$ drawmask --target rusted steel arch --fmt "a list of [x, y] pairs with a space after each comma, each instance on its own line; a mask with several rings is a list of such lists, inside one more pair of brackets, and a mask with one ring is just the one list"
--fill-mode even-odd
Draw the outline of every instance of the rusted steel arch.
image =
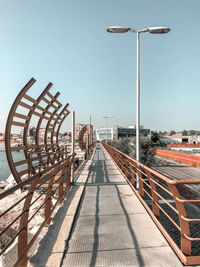
[[17, 183], [20, 183], [22, 181], [16, 169], [16, 166], [13, 161], [11, 143], [10, 145], [11, 133], [11, 129], [12, 125], [20, 126], [25, 126], [25, 123], [16, 123], [14, 120], [15, 117], [22, 119], [27, 119], [27, 116], [17, 113], [16, 114], [16, 110], [21, 100], [26, 93], [36, 81], [33, 77], [22, 89], [16, 98], [10, 110], [8, 117], [6, 126], [5, 139], [5, 144], [6, 154], [9, 166], [12, 173]]
[[[70, 112], [67, 109], [67, 108], [69, 105], [70, 104], [66, 104], [66, 105], [59, 114], [58, 114], [56, 110], [53, 112], [51, 117], [47, 124], [45, 132], [45, 143], [47, 146], [48, 142], [48, 133], [50, 132], [51, 135], [50, 140], [52, 149], [56, 149], [56, 146], [58, 146], [58, 137], [60, 128], [63, 122], [66, 117]], [[54, 144], [54, 140], [55, 128], [57, 125], [59, 126], [56, 132], [56, 141]], [[64, 114], [65, 114], [63, 118], [60, 117]]]
[[[28, 100], [32, 103], [32, 108], [31, 106], [29, 107], [25, 106], [29, 111], [25, 124], [23, 135], [23, 143], [25, 147], [24, 152], [26, 158], [29, 162], [29, 172], [31, 171], [32, 174], [36, 174], [36, 170], [37, 166], [33, 167], [33, 159], [31, 154], [30, 156], [29, 150], [28, 141], [27, 143], [28, 130], [30, 123], [31, 120], [33, 116], [34, 115], [40, 118], [42, 118], [49, 119], [45, 116], [46, 110], [46, 109], [39, 105], [41, 101], [47, 102], [46, 101], [48, 100], [44, 97], [49, 93], [49, 91], [53, 84], [51, 83], [49, 83], [37, 99], [37, 100], [34, 99], [29, 96], [30, 97], [26, 97], [25, 95], [22, 97]], [[38, 154], [38, 159], [41, 165], [41, 156], [42, 155]], [[34, 110], [38, 110], [37, 109], [43, 112], [42, 114], [39, 113]], [[36, 148], [38, 151], [38, 146], [35, 144], [36, 146], [35, 150]], [[18, 104], [20, 105], [20, 104], [22, 101]], [[24, 106], [24, 105], [25, 104], [21, 105]]]
[[[70, 111], [68, 110], [67, 109], [69, 105], [68, 102], [61, 112], [59, 118], [61, 120], [58, 124], [58, 127], [56, 133], [56, 142], [58, 146], [58, 139], [60, 131], [60, 129], [66, 117], [69, 115]], [[57, 125], [55, 125], [54, 130], [56, 126]], [[62, 118], [60, 117], [63, 116]]]
[[[58, 145], [59, 143], [58, 139], [60, 131], [60, 129], [66, 117], [69, 115], [70, 111], [66, 109], [68, 108], [67, 107], [70, 105], [68, 103], [64, 108], [63, 110], [65, 111], [62, 113], [63, 116], [58, 126], [56, 133], [56, 142], [59, 148], [60, 153], [61, 152], [65, 152], [65, 147], [61, 147]], [[62, 153], [61, 155], [63, 155]]]
[[[56, 120], [54, 117], [54, 123], [50, 124], [46, 127], [47, 131], [51, 132], [51, 136], [50, 141], [51, 139], [52, 148], [53, 152], [60, 152], [60, 148], [58, 142], [58, 137], [60, 128], [67, 115], [70, 113], [68, 109], [67, 109], [69, 105], [68, 102], [64, 107], [59, 114], [55, 114], [56, 116]], [[59, 160], [61, 154], [57, 153], [59, 154], [55, 154], [55, 159], [58, 160]], [[56, 140], [54, 143], [54, 134], [56, 134]], [[57, 131], [55, 131], [56, 126], [58, 126]], [[51, 128], [48, 127], [50, 126]]]
[[[36, 132], [36, 144], [39, 145], [39, 133], [40, 127], [42, 123], [43, 120], [46, 119], [48, 121], [47, 124], [49, 123], [51, 119], [54, 115], [54, 112], [58, 112], [56, 111], [63, 105], [58, 101], [57, 100], [57, 99], [60, 94], [58, 91], [54, 97], [52, 95], [52, 100], [50, 101], [49, 102], [46, 108], [45, 107], [45, 111], [41, 114], [43, 114], [43, 117], [40, 118], [37, 125]], [[52, 106], [54, 106], [54, 109], [55, 109], [52, 113], [50, 117], [45, 117], [45, 115]], [[58, 104], [58, 106], [57, 107], [53, 105], [56, 101]], [[45, 139], [44, 137], [44, 142], [46, 145]]]
[[[54, 84], [50, 83], [47, 86], [38, 98], [39, 99], [35, 100], [34, 99], [30, 97], [26, 98], [25, 95], [23, 97], [32, 102], [32, 107], [26, 107], [30, 109], [30, 110], [27, 117], [25, 124], [23, 136], [23, 141], [24, 145], [26, 148], [24, 151], [26, 155], [27, 157], [27, 154], [26, 154], [28, 149], [27, 149], [28, 144], [27, 141], [28, 129], [32, 116], [35, 115], [39, 117], [40, 118], [46, 118], [45, 116], [46, 110], [39, 105], [40, 102], [45, 99], [45, 96], [48, 92], [52, 86]], [[35, 111], [37, 109], [38, 109], [44, 112], [41, 114]], [[20, 103], [19, 104], [20, 106]]]
[[[49, 153], [47, 153], [47, 148], [44, 139], [44, 144], [39, 144], [39, 133], [41, 124], [43, 119], [47, 120], [47, 126], [53, 113], [48, 110], [52, 107], [56, 112], [62, 105], [57, 99], [59, 92], [54, 97], [49, 91], [53, 84], [49, 83], [42, 93], [36, 100], [30, 96], [26, 94], [27, 92], [36, 81], [33, 77], [22, 89], [16, 98], [11, 108], [10, 112], [8, 116], [6, 127], [6, 153], [9, 165], [12, 173], [17, 183], [21, 183], [23, 174], [34, 174], [40, 171], [41, 163], [46, 167], [49, 157]], [[10, 139], [11, 137], [11, 129], [12, 125], [20, 127], [23, 129], [23, 146], [19, 147], [11, 147]], [[30, 122], [34, 114], [39, 119], [36, 130], [35, 144], [29, 144], [27, 139], [29, 127]], [[12, 155], [12, 151], [23, 151], [26, 159], [16, 162], [15, 163]], [[25, 115], [20, 112], [16, 112], [18, 107], [22, 107], [28, 110], [27, 115]], [[22, 167], [27, 166], [27, 168], [22, 171], [17, 171], [18, 166]], [[41, 101], [45, 102], [46, 106], [40, 104]], [[50, 148], [53, 152], [52, 144], [50, 144]], [[32, 158], [32, 154], [36, 154], [37, 156]], [[36, 161], [35, 165], [33, 167], [33, 161]], [[46, 158], [46, 165], [44, 159], [42, 158]], [[52, 100], [48, 100], [47, 96], [51, 99]], [[60, 113], [56, 115], [59, 117]], [[23, 122], [17, 120], [23, 120]], [[27, 105], [27, 100], [29, 101]]]
[[79, 132], [78, 143], [81, 150], [85, 150], [86, 148], [86, 142], [84, 140], [84, 136], [87, 131], [87, 127], [88, 129], [87, 125], [84, 125], [81, 129], [80, 134]]
[[[69, 113], [69, 111], [67, 109], [69, 105], [68, 102], [62, 110], [57, 117], [57, 118], [52, 126], [51, 133], [51, 143], [53, 144], [59, 145], [58, 144], [58, 136], [60, 127], [59, 126], [61, 126], [64, 120]], [[56, 137], [56, 142], [54, 143], [53, 140], [54, 139], [53, 136], [54, 138], [55, 129], [58, 124], [57, 134]]]
[[[51, 101], [42, 99], [48, 104], [43, 113], [43, 117], [40, 118], [37, 124], [35, 140], [37, 147], [40, 147], [39, 136], [40, 131], [40, 127], [42, 123], [42, 122], [45, 118], [48, 122], [47, 123], [48, 125], [48, 123], [53, 115], [53, 114], [49, 117], [46, 116], [49, 109], [53, 107], [54, 109], [53, 113], [57, 111], [62, 105], [57, 99], [60, 94], [58, 91], [55, 96], [52, 96], [48, 91], [48, 95], [51, 99]], [[51, 150], [51, 147], [48, 147], [45, 142], [45, 137], [43, 141], [44, 141], [46, 154], [42, 155], [40, 150], [38, 154], [38, 155], [41, 166], [42, 164], [45, 168], [46, 167], [48, 166], [51, 160], [50, 159], [49, 151]], [[47, 157], [48, 160], [43, 160], [43, 157]], [[54, 105], [57, 104], [57, 106]], [[53, 162], [50, 163], [53, 164]], [[45, 126], [47, 127], [47, 125]]]

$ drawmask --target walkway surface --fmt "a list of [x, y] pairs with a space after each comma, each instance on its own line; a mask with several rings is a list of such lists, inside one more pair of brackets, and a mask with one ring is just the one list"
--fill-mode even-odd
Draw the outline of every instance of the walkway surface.
[[[63, 255], [62, 267], [85, 266], [101, 266], [105, 267], [128, 266], [177, 266], [182, 266], [179, 260], [148, 214], [127, 183], [122, 175], [113, 162], [110, 157], [100, 145], [97, 145], [96, 151], [90, 167], [86, 185], [83, 195], [70, 239]], [[76, 185], [81, 184], [82, 181], [78, 179]]]

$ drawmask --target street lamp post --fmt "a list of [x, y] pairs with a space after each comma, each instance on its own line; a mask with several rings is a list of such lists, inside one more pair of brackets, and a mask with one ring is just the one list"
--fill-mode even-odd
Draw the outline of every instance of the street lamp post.
[[161, 34], [168, 33], [170, 30], [170, 28], [164, 27], [150, 27], [145, 29], [139, 30], [138, 31], [133, 29], [129, 27], [114, 26], [110, 26], [112, 27], [107, 28], [107, 32], [114, 33], [118, 33], [135, 32], [137, 35], [137, 72], [136, 91], [136, 160], [139, 161], [140, 161], [140, 33], [147, 32], [154, 34]]

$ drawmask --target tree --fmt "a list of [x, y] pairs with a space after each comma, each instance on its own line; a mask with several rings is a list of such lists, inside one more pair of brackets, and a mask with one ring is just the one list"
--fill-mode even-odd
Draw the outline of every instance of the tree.
[[[123, 153], [128, 155], [133, 158], [136, 159], [136, 138], [122, 138], [124, 139], [116, 140], [117, 141], [108, 140], [108, 144], [112, 146]], [[145, 137], [141, 137], [140, 140], [140, 148], [141, 146], [140, 153], [140, 162], [148, 166], [150, 166], [153, 161], [154, 163], [154, 159], [155, 153], [152, 149], [152, 142], [149, 138]]]
[[173, 135], [177, 133], [173, 130], [171, 130], [170, 133], [170, 135]]
[[196, 131], [195, 130], [192, 130], [188, 131], [188, 134], [191, 135], [195, 135], [196, 133]]
[[182, 133], [183, 136], [187, 136], [188, 134], [189, 133], [185, 130], [183, 130]]
[[159, 135], [157, 131], [154, 132], [153, 130], [151, 133], [151, 140], [153, 143], [157, 143], [159, 140]]
[[32, 127], [29, 131], [30, 136], [35, 137], [36, 135], [36, 128], [34, 127]]
[[129, 138], [122, 138], [122, 139], [114, 141], [108, 140], [108, 144], [112, 146], [123, 153], [129, 155], [131, 151], [130, 142]]

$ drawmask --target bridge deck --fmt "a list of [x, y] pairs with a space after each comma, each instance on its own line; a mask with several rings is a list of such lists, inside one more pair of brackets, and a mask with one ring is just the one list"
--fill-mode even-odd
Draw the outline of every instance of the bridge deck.
[[90, 169], [84, 193], [72, 234], [67, 247], [63, 256], [62, 266], [150, 266], [182, 266], [179, 260], [153, 222], [150, 217], [129, 186], [107, 153], [98, 144]]

